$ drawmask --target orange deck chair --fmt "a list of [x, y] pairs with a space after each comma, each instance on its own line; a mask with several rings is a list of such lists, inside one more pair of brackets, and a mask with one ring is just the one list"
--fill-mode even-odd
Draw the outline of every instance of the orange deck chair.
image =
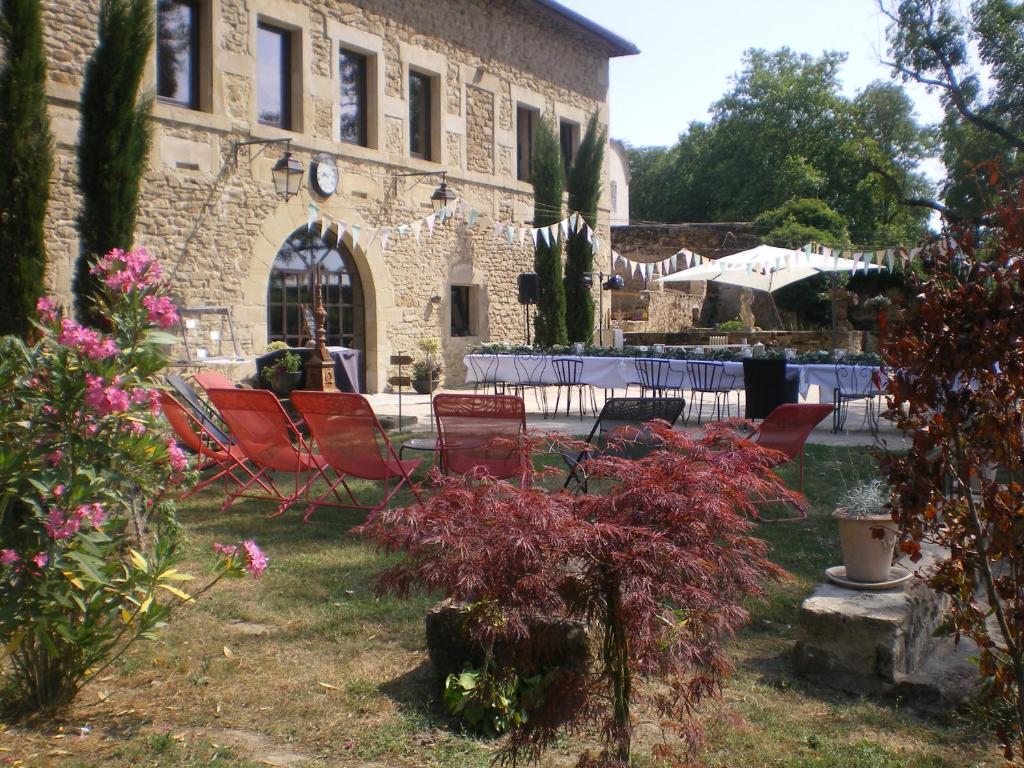
[[467, 475], [486, 474], [497, 479], [504, 479], [518, 476], [522, 485], [527, 485], [532, 469], [525, 445], [526, 421], [524, 401], [519, 396], [501, 395], [440, 394], [435, 396], [433, 406], [436, 421], [442, 467], [444, 471]]
[[237, 388], [236, 383], [231, 379], [222, 373], [215, 371], [203, 371], [192, 374], [192, 378], [204, 391], [214, 388], [221, 388], [228, 389]]
[[[804, 488], [804, 448], [807, 439], [815, 427], [832, 413], [833, 408], [831, 404], [797, 403], [786, 403], [778, 406], [766, 416], [760, 424], [755, 426], [755, 433], [751, 439], [760, 446], [782, 452], [792, 461], [799, 460], [799, 490], [802, 495]], [[779, 518], [787, 520], [807, 517], [802, 510], [798, 518]], [[770, 499], [763, 503], [771, 503]]]
[[[206, 391], [211, 401], [221, 414], [237, 441], [237, 445], [258, 472], [256, 477], [242, 488], [230, 491], [221, 509], [226, 509], [237, 499], [242, 497], [274, 500], [280, 502], [273, 516], [279, 516], [300, 498], [308, 499], [311, 484], [322, 475], [325, 463], [321, 457], [313, 452], [275, 396], [267, 390], [212, 388]], [[294, 476], [294, 489], [286, 493], [281, 490], [274, 476], [277, 472]], [[270, 489], [270, 493], [256, 493], [253, 486], [257, 480], [263, 480]]]
[[205, 424], [167, 392], [159, 392], [163, 414], [172, 428], [179, 443], [199, 457], [198, 471], [216, 470], [213, 475], [203, 480], [183, 494], [184, 498], [220, 480], [242, 487], [253, 480], [262, 485], [262, 481], [256, 481], [257, 473], [252, 470], [244, 453], [211, 424]]
[[[309, 504], [305, 517], [307, 521], [318, 505], [326, 503], [326, 497], [340, 486], [344, 488], [352, 503], [341, 506], [370, 511], [368, 520], [372, 520], [389, 502], [404, 484], [408, 484], [417, 500], [421, 500], [411, 480], [411, 473], [421, 464], [421, 459], [401, 461], [367, 399], [359, 393], [292, 391], [291, 401], [304, 420], [326, 465], [335, 471], [336, 478], [327, 491]], [[346, 477], [384, 482], [384, 499], [377, 504], [369, 506], [360, 504], [346, 482]], [[387, 487], [392, 477], [398, 481], [392, 488]]]

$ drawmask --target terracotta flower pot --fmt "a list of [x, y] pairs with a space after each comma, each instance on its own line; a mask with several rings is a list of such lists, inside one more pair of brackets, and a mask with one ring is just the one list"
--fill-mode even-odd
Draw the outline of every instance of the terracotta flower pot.
[[[882, 582], [889, 580], [894, 548], [898, 533], [897, 524], [887, 515], [874, 515], [862, 517], [849, 517], [842, 507], [833, 511], [833, 517], [837, 520], [844, 565], [846, 569], [846, 576], [849, 580], [870, 583]], [[875, 538], [874, 529], [883, 528], [885, 532], [882, 538]]]

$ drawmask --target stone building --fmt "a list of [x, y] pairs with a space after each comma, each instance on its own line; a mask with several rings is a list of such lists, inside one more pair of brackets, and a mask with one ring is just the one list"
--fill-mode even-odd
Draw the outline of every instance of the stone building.
[[[310, 265], [319, 261], [325, 270], [329, 342], [361, 349], [366, 390], [384, 388], [391, 354], [413, 352], [420, 337], [440, 337], [449, 381], [460, 381], [464, 351], [479, 340], [521, 341], [524, 332], [515, 276], [532, 268], [532, 242], [495, 227], [527, 225], [533, 214], [529, 161], [537, 120], [554, 120], [565, 151], [572, 152], [591, 113], [607, 126], [609, 59], [639, 52], [633, 45], [551, 0], [157, 0], [158, 35], [147, 85], [157, 93], [153, 147], [141, 195], [137, 240], [162, 260], [182, 306], [229, 306], [243, 352], [259, 354], [269, 339], [300, 340], [302, 304], [309, 301]], [[76, 172], [79, 97], [84, 69], [96, 43], [98, 0], [43, 0], [56, 157], [49, 218], [50, 290], [67, 301], [78, 251]], [[286, 145], [240, 143], [284, 138], [306, 172], [301, 192], [285, 201], [274, 192], [270, 174]], [[424, 223], [443, 172], [448, 185], [464, 203], [457, 219]], [[600, 264], [609, 261], [608, 169], [597, 230]]]
[[624, 144], [616, 139], [610, 139], [608, 143], [608, 195], [610, 211], [610, 223], [612, 227], [628, 226], [630, 222], [629, 207], [629, 186], [631, 178], [628, 155]]

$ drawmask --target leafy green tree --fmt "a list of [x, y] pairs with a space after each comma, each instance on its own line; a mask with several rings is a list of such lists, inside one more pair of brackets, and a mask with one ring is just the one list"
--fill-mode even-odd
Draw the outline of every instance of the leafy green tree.
[[50, 174], [52, 166], [52, 143], [45, 95], [45, 57], [42, 41], [42, 24], [38, 0], [3, 0], [0, 4], [0, 48], [6, 53], [0, 64], [0, 161], [0, 273], [4, 274], [0, 282], [0, 334], [15, 334], [23, 337], [28, 333], [36, 302], [42, 296], [46, 261], [44, 221], [49, 195]]
[[[845, 219], [821, 200], [809, 198], [794, 198], [778, 208], [766, 212], [756, 219], [756, 224], [766, 230], [765, 240], [768, 244], [788, 248], [798, 248], [810, 242], [814, 242], [841, 247], [850, 244]], [[788, 285], [773, 293], [773, 298], [778, 309], [795, 317], [799, 327], [829, 325], [831, 317], [831, 277], [824, 275], [805, 279]]]
[[[535, 340], [538, 345], [546, 347], [567, 343], [565, 290], [562, 278], [561, 243], [556, 237], [548, 241], [538, 234], [535, 250], [534, 267], [539, 279], [539, 294], [535, 330]], [[558, 140], [553, 127], [548, 121], [542, 120], [538, 124], [535, 136], [535, 149], [531, 177], [534, 188], [534, 227], [545, 227], [558, 222], [563, 218], [562, 203], [564, 188], [564, 165]]]
[[150, 115], [152, 104], [152, 94], [140, 94], [140, 86], [154, 38], [154, 13], [150, 0], [101, 0], [99, 19], [98, 45], [86, 68], [81, 104], [81, 121], [78, 152], [79, 184], [82, 196], [82, 209], [77, 222], [82, 244], [76, 268], [74, 289], [77, 313], [84, 322], [95, 324], [102, 321], [96, 310], [97, 284], [90, 270], [100, 256], [113, 248], [128, 249], [133, 243], [140, 187], [151, 143]]
[[852, 100], [841, 94], [838, 72], [846, 55], [830, 51], [816, 58], [784, 48], [775, 52], [752, 49], [744, 55], [744, 69], [735, 79], [733, 88], [713, 105], [710, 123], [693, 123], [671, 149], [632, 150], [631, 212], [632, 218], [673, 222], [750, 220], [795, 198], [818, 198], [844, 218], [850, 236], [860, 243], [913, 239], [922, 231], [926, 215], [900, 207], [890, 179], [902, 187], [928, 193], [927, 183], [915, 169], [918, 161], [932, 151], [931, 134], [914, 122], [912, 105], [899, 86], [874, 83]]
[[[947, 178], [942, 188], [942, 204], [910, 193], [903, 194], [904, 202], [941, 211], [949, 220], [981, 222], [991, 203], [974, 173], [979, 162], [998, 159], [1011, 180], [1024, 177], [1024, 95], [1020, 86], [1024, 76], [1024, 4], [1007, 0], [975, 0], [966, 16], [948, 0], [879, 0], [879, 6], [891, 21], [887, 34], [891, 67], [898, 78], [923, 84], [942, 98], [946, 113], [940, 129]], [[984, 89], [980, 70], [987, 70], [990, 86]]]
[[[584, 275], [593, 271], [593, 248], [582, 227], [578, 225], [575, 231], [570, 232], [566, 243], [567, 255], [565, 266], [566, 324], [568, 340], [588, 342], [594, 333], [594, 305], [592, 292], [584, 283]], [[601, 189], [600, 178], [607, 135], [605, 129], [600, 127], [595, 113], [590, 119], [568, 177], [568, 201], [570, 210], [578, 212], [592, 230], [597, 227], [597, 210]]]

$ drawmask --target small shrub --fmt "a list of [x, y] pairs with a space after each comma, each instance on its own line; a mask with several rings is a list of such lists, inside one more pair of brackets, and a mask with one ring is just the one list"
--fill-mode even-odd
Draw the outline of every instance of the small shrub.
[[[280, 374], [289, 373], [296, 373], [300, 371], [302, 362], [301, 358], [298, 354], [288, 351], [273, 363], [264, 367], [260, 375], [267, 384], [273, 383], [274, 378]], [[284, 348], [289, 349], [286, 345]]]
[[837, 507], [843, 509], [845, 516], [853, 518], [867, 517], [885, 514], [890, 495], [889, 486], [884, 480], [876, 478], [848, 489], [840, 498], [837, 503]]
[[[156, 376], [167, 363], [162, 347], [174, 338], [158, 330], [177, 323], [177, 314], [162, 283], [159, 264], [143, 250], [130, 253], [112, 250], [93, 270], [103, 292], [96, 299], [99, 316], [112, 330], [110, 336], [82, 327], [44, 297], [39, 302], [38, 342], [30, 347], [14, 336], [0, 339], [0, 640], [0, 710], [7, 716], [57, 712], [70, 704], [79, 690], [138, 639], [152, 637], [176, 606], [193, 598], [183, 588], [192, 577], [178, 571], [178, 533], [172, 490], [187, 482], [188, 459], [168, 436], [160, 417]], [[213, 579], [197, 595], [226, 574], [261, 573], [267, 561], [252, 541], [237, 547], [219, 547]]]
[[[534, 759], [565, 733], [591, 726], [600, 735], [605, 748], [598, 760], [623, 765], [630, 763], [634, 710], [642, 701], [663, 715], [662, 725], [677, 734], [689, 760], [701, 745], [701, 730], [694, 713], [703, 699], [716, 697], [730, 668], [722, 644], [748, 617], [742, 602], [761, 596], [765, 585], [783, 573], [766, 558], [766, 543], [752, 535], [753, 499], [767, 497], [803, 502], [770, 471], [783, 457], [740, 438], [725, 426], [712, 427], [697, 441], [656, 422], [649, 426], [656, 448], [642, 459], [606, 454], [587, 461], [587, 475], [606, 491], [601, 495], [574, 495], [491, 480], [437, 476], [438, 491], [424, 504], [385, 512], [360, 530], [387, 550], [403, 550], [405, 558], [381, 576], [379, 588], [401, 594], [420, 587], [469, 604], [472, 632], [484, 649], [506, 640], [512, 654], [504, 663], [528, 677], [545, 672], [544, 692], [524, 722], [512, 728], [502, 756], [507, 763]], [[532, 647], [533, 628], [552, 618], [591, 624], [600, 640], [599, 662], [592, 668], [556, 668], [546, 673], [537, 661], [545, 650]], [[580, 764], [595, 764], [585, 754]], [[655, 757], [668, 756], [664, 745]]]
[[734, 332], [744, 330], [746, 327], [742, 321], [737, 317], [720, 323], [716, 326], [716, 330], [724, 332]]
[[497, 670], [492, 667], [485, 670], [468, 668], [457, 674], [450, 674], [445, 682], [443, 698], [447, 711], [467, 726], [471, 731], [489, 737], [496, 737], [509, 730], [521, 726], [527, 719], [529, 706], [537, 700], [544, 678], [539, 674], [523, 679], [513, 669]]

